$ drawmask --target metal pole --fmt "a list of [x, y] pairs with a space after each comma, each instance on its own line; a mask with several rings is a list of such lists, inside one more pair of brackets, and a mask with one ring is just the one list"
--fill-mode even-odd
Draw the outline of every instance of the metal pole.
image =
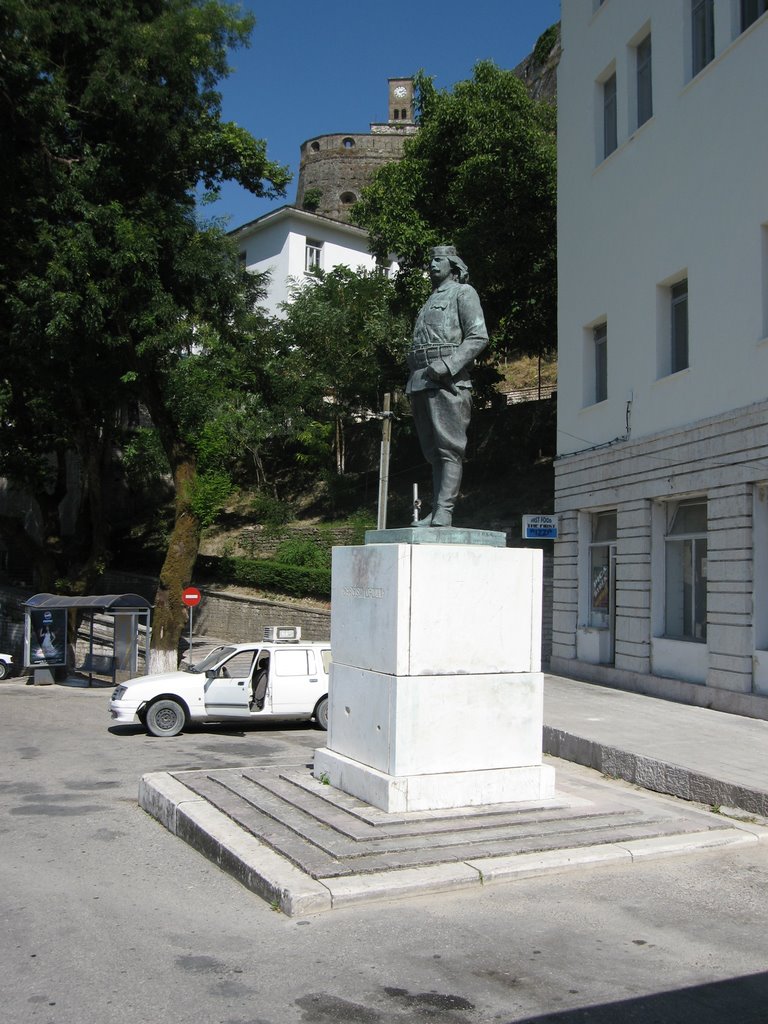
[[189, 609], [189, 664], [191, 668], [192, 662], [192, 648], [193, 626], [193, 608], [190, 604]]
[[386, 530], [389, 466], [391, 431], [391, 393], [385, 393], [383, 404], [383, 419], [380, 461], [380, 471], [378, 505], [377, 530]]
[[419, 512], [421, 505], [418, 495], [418, 485], [414, 483], [413, 486], [412, 515], [412, 526], [418, 526], [419, 522]]

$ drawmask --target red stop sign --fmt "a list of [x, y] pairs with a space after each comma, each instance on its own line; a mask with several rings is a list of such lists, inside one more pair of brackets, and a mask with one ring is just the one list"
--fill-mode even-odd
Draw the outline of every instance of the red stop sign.
[[202, 596], [200, 590], [194, 587], [186, 587], [182, 593], [182, 601], [186, 606], [191, 607], [197, 606], [200, 602]]

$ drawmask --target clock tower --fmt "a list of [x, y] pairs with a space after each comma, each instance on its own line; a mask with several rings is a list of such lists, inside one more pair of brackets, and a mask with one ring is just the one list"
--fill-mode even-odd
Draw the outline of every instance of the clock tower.
[[388, 80], [389, 90], [389, 115], [388, 120], [390, 125], [414, 124], [413, 78], [393, 78]]
[[298, 207], [325, 217], [349, 222], [351, 209], [380, 167], [402, 159], [406, 139], [418, 132], [414, 108], [414, 84], [411, 78], [388, 78], [388, 113], [386, 121], [370, 124], [370, 132], [335, 133], [308, 139], [302, 144], [296, 203]]

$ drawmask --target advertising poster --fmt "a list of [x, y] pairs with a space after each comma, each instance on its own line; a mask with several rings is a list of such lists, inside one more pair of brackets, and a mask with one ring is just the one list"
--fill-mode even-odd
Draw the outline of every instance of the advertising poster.
[[609, 606], [609, 568], [607, 564], [593, 566], [592, 573], [592, 606], [593, 610], [598, 610], [607, 611]]
[[67, 621], [67, 609], [27, 609], [26, 663], [27, 667], [48, 667], [66, 665], [67, 647], [66, 643]]

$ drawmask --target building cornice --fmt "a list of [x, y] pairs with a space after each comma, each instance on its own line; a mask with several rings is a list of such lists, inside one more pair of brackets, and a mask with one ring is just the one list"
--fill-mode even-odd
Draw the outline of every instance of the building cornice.
[[368, 233], [364, 229], [337, 219], [305, 210], [291, 204], [287, 204], [231, 230], [227, 234], [233, 237], [238, 237], [249, 234], [270, 224], [277, 224], [286, 220], [295, 219], [307, 225], [314, 225], [318, 227], [332, 227], [344, 234], [360, 239], [368, 239]]

